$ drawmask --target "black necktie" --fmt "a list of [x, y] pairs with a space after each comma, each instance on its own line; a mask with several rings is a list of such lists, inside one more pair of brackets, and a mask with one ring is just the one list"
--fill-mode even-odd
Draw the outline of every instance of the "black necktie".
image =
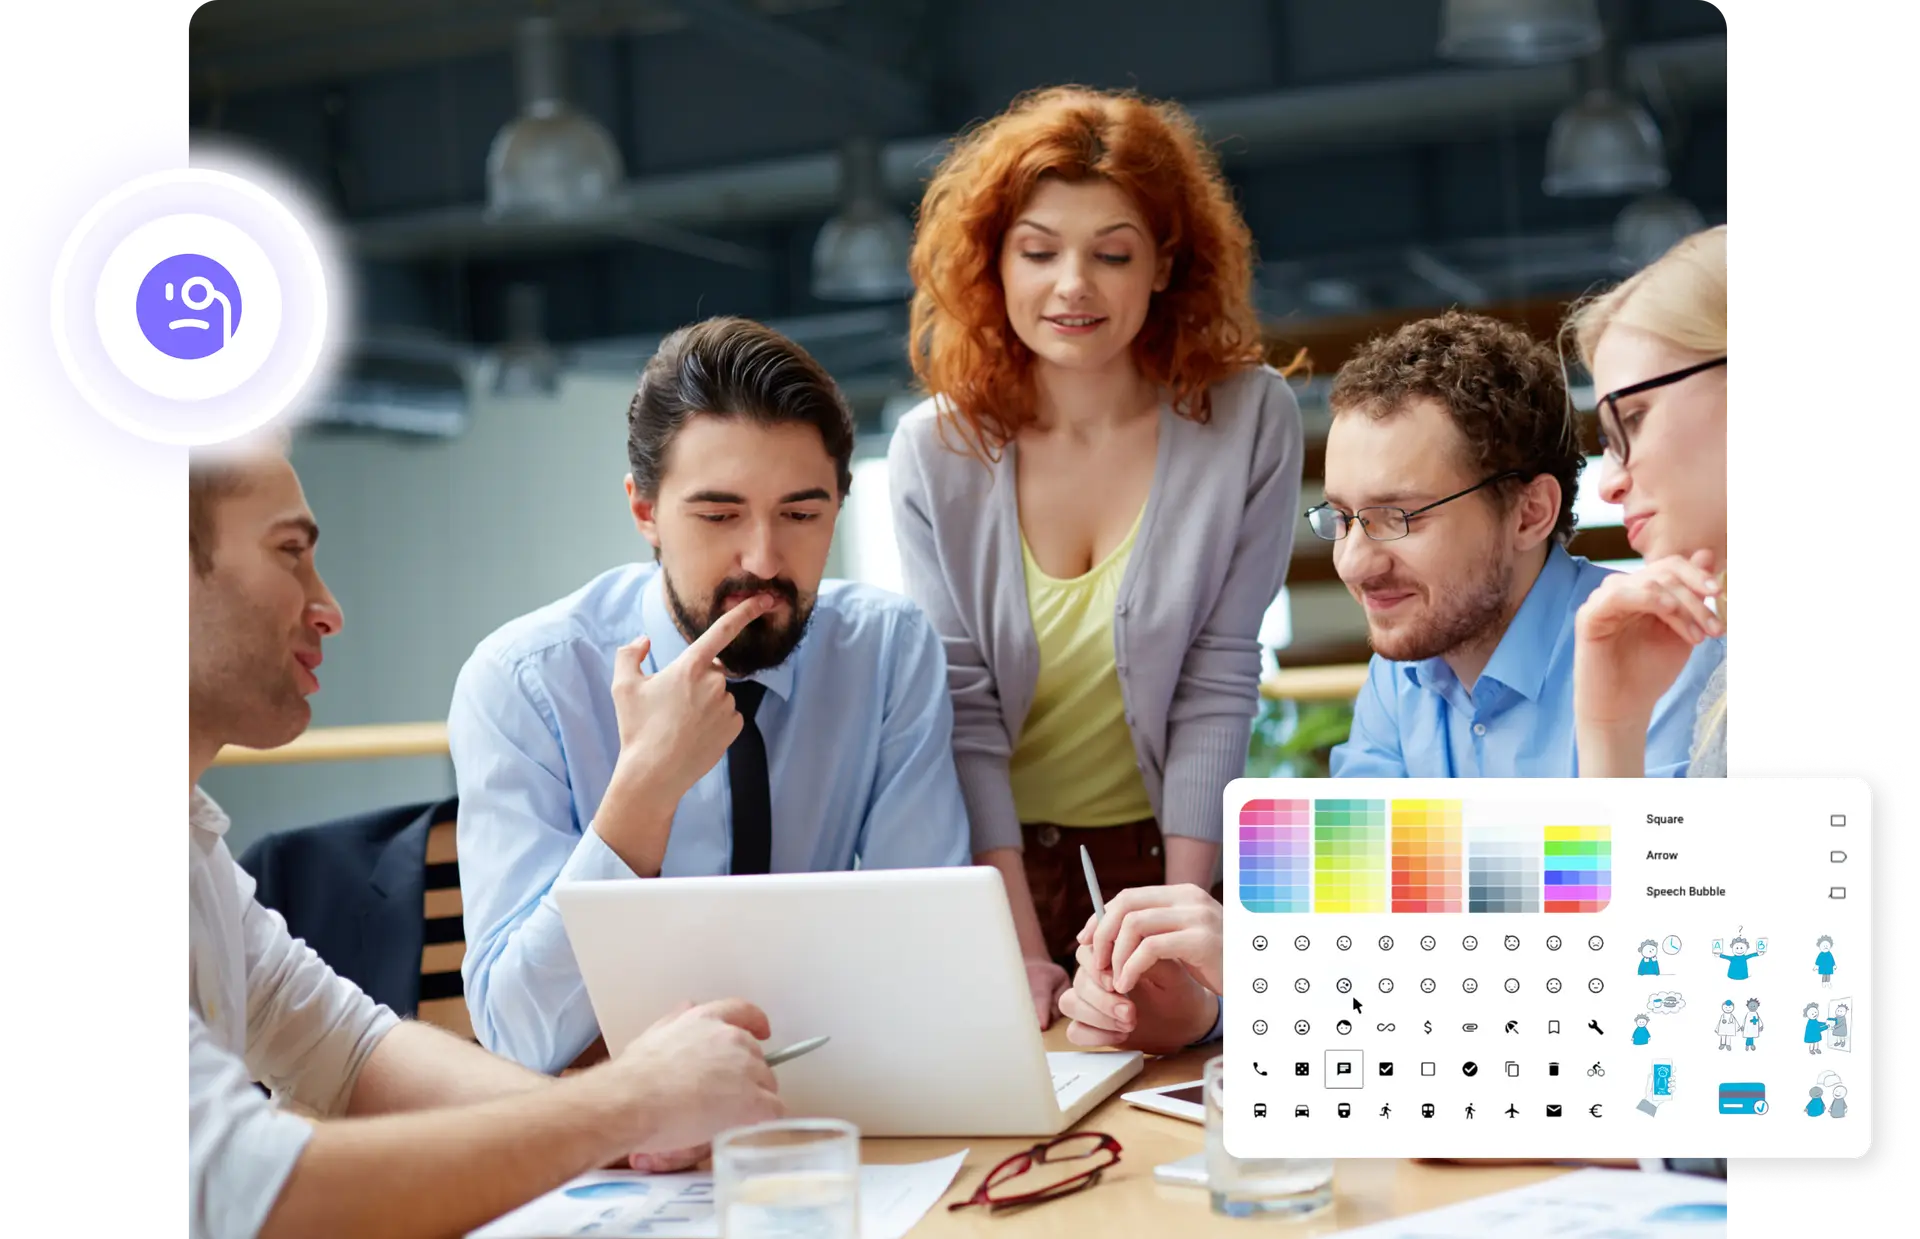
[[734, 874], [764, 874], [771, 871], [771, 803], [768, 765], [764, 740], [754, 718], [765, 693], [764, 685], [750, 681], [729, 682], [728, 689], [743, 719], [743, 728], [729, 748], [728, 759], [731, 800], [732, 855], [730, 872]]

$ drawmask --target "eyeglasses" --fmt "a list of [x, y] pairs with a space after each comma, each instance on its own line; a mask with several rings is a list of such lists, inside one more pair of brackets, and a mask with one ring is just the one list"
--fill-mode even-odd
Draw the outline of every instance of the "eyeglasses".
[[[949, 1212], [981, 1204], [991, 1212], [1000, 1208], [1045, 1202], [1076, 1193], [1097, 1184], [1104, 1170], [1120, 1160], [1121, 1146], [1113, 1136], [1097, 1132], [1069, 1133], [1007, 1157], [987, 1174], [978, 1190], [969, 1199], [948, 1205]], [[1052, 1174], [1042, 1169], [1055, 1168]], [[1032, 1177], [1021, 1181], [1031, 1171]]]
[[1599, 438], [1601, 449], [1623, 469], [1626, 465], [1630, 448], [1628, 433], [1616, 407], [1618, 400], [1676, 383], [1704, 371], [1726, 365], [1729, 359], [1724, 356], [1687, 367], [1637, 383], [1600, 397], [1596, 406], [1599, 425]]
[[1395, 507], [1373, 506], [1359, 509], [1350, 515], [1326, 503], [1311, 508], [1305, 514], [1314, 533], [1323, 540], [1336, 541], [1346, 537], [1351, 524], [1357, 523], [1362, 526], [1368, 538], [1378, 541], [1397, 540], [1408, 536], [1412, 518], [1508, 478], [1523, 478], [1531, 476], [1522, 470], [1508, 470], [1493, 475], [1466, 489], [1411, 511]]

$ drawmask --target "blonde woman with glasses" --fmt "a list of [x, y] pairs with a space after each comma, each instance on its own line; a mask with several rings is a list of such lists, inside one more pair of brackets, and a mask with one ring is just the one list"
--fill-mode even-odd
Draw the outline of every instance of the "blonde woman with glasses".
[[[1574, 709], [1582, 776], [1643, 777], [1645, 770], [1645, 735], [1652, 710], [1702, 642], [1725, 642], [1727, 616], [1727, 280], [1725, 227], [1694, 233], [1620, 286], [1576, 308], [1565, 328], [1594, 381], [1604, 453], [1599, 494], [1622, 509], [1629, 543], [1645, 560], [1641, 570], [1611, 577], [1583, 605], [1576, 618]], [[1723, 658], [1700, 693], [1689, 776], [1726, 776], [1727, 668]]]

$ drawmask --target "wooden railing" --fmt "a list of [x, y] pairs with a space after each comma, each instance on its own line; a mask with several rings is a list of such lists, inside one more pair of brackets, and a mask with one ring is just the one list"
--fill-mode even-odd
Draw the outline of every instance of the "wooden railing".
[[[216, 758], [216, 766], [282, 765], [448, 755], [447, 725], [443, 722], [324, 727], [312, 729], [290, 743], [271, 751], [228, 747]], [[1266, 677], [1261, 684], [1262, 696], [1274, 700], [1315, 701], [1352, 700], [1364, 682], [1368, 668], [1363, 664], [1285, 668]]]

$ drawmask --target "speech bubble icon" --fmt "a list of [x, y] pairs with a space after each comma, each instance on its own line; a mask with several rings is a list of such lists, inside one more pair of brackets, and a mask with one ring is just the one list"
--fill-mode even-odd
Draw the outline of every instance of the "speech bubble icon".
[[1647, 1011], [1651, 1014], [1671, 1014], [1683, 1010], [1686, 1004], [1684, 998], [1677, 992], [1657, 992], [1650, 995], [1647, 1004]]

